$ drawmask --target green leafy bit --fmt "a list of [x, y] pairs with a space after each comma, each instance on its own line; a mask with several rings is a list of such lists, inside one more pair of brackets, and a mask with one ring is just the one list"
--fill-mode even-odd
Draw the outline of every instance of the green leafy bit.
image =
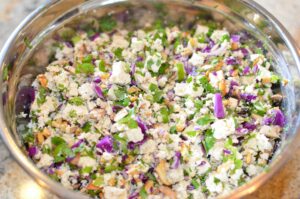
[[177, 133], [176, 126], [172, 126], [170, 129], [170, 133], [173, 134]]
[[152, 92], [153, 96], [153, 101], [159, 103], [161, 103], [163, 98], [162, 95], [163, 95], [163, 91], [160, 90], [157, 85], [156, 85], [152, 83], [151, 83], [149, 87], [149, 90]]
[[177, 75], [179, 83], [180, 82], [184, 80], [186, 75], [184, 67], [184, 64], [181, 62], [177, 62], [175, 66], [176, 66], [177, 70]]
[[126, 125], [131, 129], [133, 129], [138, 128], [138, 124], [135, 119], [133, 119], [131, 114], [128, 115], [124, 118], [123, 118], [120, 120], [119, 121], [120, 124], [124, 124]]
[[163, 124], [164, 123], [168, 123], [169, 122], [169, 118], [170, 112], [168, 108], [166, 107], [162, 107], [164, 108], [161, 108], [160, 112], [161, 114]]
[[74, 45], [80, 41], [81, 39], [81, 37], [77, 35], [75, 36], [73, 36], [71, 40], [73, 44]]
[[86, 166], [88, 167], [84, 167], [81, 171], [82, 174], [87, 174], [92, 172], [93, 168], [90, 166]]
[[82, 130], [84, 132], [89, 132], [91, 130], [92, 124], [89, 122], [87, 122], [83, 125]]
[[223, 43], [225, 41], [229, 42], [230, 40], [230, 36], [227, 34], [225, 34], [221, 37], [220, 42]]
[[37, 100], [37, 104], [40, 105], [44, 103], [45, 103], [46, 99], [46, 88], [42, 87], [40, 87], [39, 90], [38, 94], [39, 93]]
[[104, 60], [100, 60], [99, 65], [99, 70], [102, 72], [106, 72], [107, 70], [106, 69]]
[[198, 119], [196, 123], [202, 126], [209, 124], [214, 121], [214, 119], [211, 115], [207, 114], [208, 115], [205, 115], [202, 117]]
[[90, 53], [89, 55], [85, 56], [82, 61], [82, 63], [92, 63], [93, 57]]
[[198, 133], [197, 131], [190, 131], [186, 132], [187, 135], [191, 137], [195, 137], [199, 134]]
[[114, 90], [114, 93], [115, 95], [118, 100], [116, 103], [118, 105], [124, 106], [128, 106], [130, 104], [130, 100], [128, 96], [126, 88], [122, 87], [118, 87], [120, 88]]
[[93, 185], [100, 187], [100, 186], [104, 185], [104, 177], [102, 176], [97, 177], [93, 182]]
[[74, 98], [70, 98], [68, 102], [73, 105], [80, 106], [84, 104], [84, 100], [80, 97], [72, 97]]
[[264, 116], [266, 114], [267, 110], [265, 106], [260, 102], [255, 102], [253, 105], [253, 112], [261, 116]]
[[75, 118], [77, 116], [77, 112], [75, 110], [71, 110], [69, 113], [69, 117], [71, 118]]
[[117, 48], [114, 52], [115, 57], [119, 59], [120, 61], [123, 57], [122, 56], [123, 49], [121, 48]]
[[63, 138], [56, 136], [51, 138], [51, 142], [52, 144], [57, 146], [61, 144], [66, 144], [66, 142]]
[[193, 188], [198, 189], [200, 186], [199, 182], [194, 178], [191, 180], [191, 184], [195, 187]]
[[54, 161], [55, 163], [64, 161], [67, 157], [73, 157], [74, 155], [73, 151], [69, 148], [68, 144], [61, 138], [56, 136], [51, 139], [52, 144], [55, 145], [54, 152], [53, 150]]
[[206, 79], [208, 78], [204, 76], [200, 78], [199, 81], [201, 85], [202, 85], [206, 92], [210, 93], [214, 93], [215, 91], [214, 87], [210, 84], [208, 79]]
[[100, 19], [99, 21], [100, 29], [105, 32], [110, 31], [112, 31], [117, 25], [116, 19], [115, 21], [112, 17], [113, 16], [107, 16], [109, 15], [105, 16], [101, 18]]
[[147, 199], [148, 197], [147, 191], [146, 191], [144, 186], [140, 189], [139, 194], [142, 199]]
[[77, 64], [75, 72], [78, 73], [83, 73], [89, 75], [94, 73], [94, 65], [90, 63], [80, 63], [82, 64]]
[[206, 131], [204, 141], [204, 146], [206, 151], [208, 152], [214, 145], [216, 141], [217, 140], [213, 137], [213, 133], [211, 129], [210, 129]]

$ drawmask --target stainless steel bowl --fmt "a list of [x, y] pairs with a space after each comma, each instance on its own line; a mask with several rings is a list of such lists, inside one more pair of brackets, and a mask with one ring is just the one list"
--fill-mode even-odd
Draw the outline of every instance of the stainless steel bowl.
[[[38, 169], [27, 156], [23, 153], [20, 133], [17, 131], [16, 118], [16, 112], [20, 107], [16, 107], [16, 100], [18, 93], [22, 87], [30, 84], [37, 74], [43, 71], [47, 63], [43, 56], [47, 50], [44, 46], [46, 40], [50, 37], [53, 32], [82, 15], [86, 16], [90, 14], [101, 16], [108, 12], [113, 12], [117, 13], [125, 10], [130, 3], [130, 9], [140, 9], [143, 4], [150, 6], [155, 2], [163, 2], [169, 11], [173, 12], [173, 16], [183, 13], [190, 15], [196, 15], [200, 12], [210, 16], [215, 20], [223, 21], [228, 29], [241, 30], [245, 29], [249, 31], [259, 39], [264, 42], [274, 57], [279, 67], [275, 69], [284, 77], [289, 80], [289, 84], [283, 90], [284, 95], [286, 96], [284, 104], [286, 116], [287, 114], [288, 124], [282, 137], [282, 142], [272, 160], [270, 164], [269, 169], [254, 178], [248, 183], [237, 189], [225, 197], [234, 198], [239, 198], [248, 194], [254, 191], [274, 174], [286, 161], [292, 155], [300, 136], [299, 130], [300, 68], [299, 55], [294, 42], [289, 34], [277, 20], [273, 16], [260, 6], [251, 0], [156, 0], [146, 0], [142, 1], [132, 0], [56, 0], [48, 3], [36, 10], [21, 23], [9, 38], [1, 52], [0, 57], [1, 70], [0, 83], [1, 92], [0, 101], [0, 120], [1, 134], [4, 141], [10, 151], [16, 160], [24, 169], [31, 176], [42, 186], [63, 198], [88, 198], [81, 194], [62, 187], [62, 185], [53, 181]], [[30, 60], [33, 56], [40, 62], [36, 64], [30, 64]], [[24, 101], [22, 94], [18, 101]], [[32, 47], [28, 48], [28, 41]]]

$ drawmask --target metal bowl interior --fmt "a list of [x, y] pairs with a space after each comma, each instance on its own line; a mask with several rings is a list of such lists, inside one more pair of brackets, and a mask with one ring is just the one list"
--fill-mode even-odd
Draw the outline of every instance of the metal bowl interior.
[[[144, 17], [150, 14], [160, 14], [155, 8], [158, 3], [164, 3], [170, 17], [179, 17], [184, 15], [188, 18], [200, 15], [215, 20], [223, 22], [227, 29], [234, 31], [241, 31], [245, 29], [263, 42], [271, 53], [278, 67], [274, 68], [290, 83], [282, 89], [285, 96], [284, 108], [288, 123], [283, 134], [281, 143], [270, 164], [269, 168], [246, 184], [223, 197], [227, 198], [239, 198], [254, 191], [282, 166], [285, 161], [290, 157], [300, 136], [298, 132], [299, 124], [299, 111], [300, 63], [297, 49], [288, 33], [278, 21], [265, 10], [251, 0], [209, 0], [195, 1], [173, 0], [149, 0], [145, 1], [123, 0], [62, 0], [60, 1], [53, 1], [39, 8], [24, 20], [14, 32], [6, 43], [0, 55], [1, 72], [0, 83], [1, 92], [0, 101], [0, 122], [2, 138], [10, 151], [19, 164], [42, 186], [63, 198], [88, 198], [82, 194], [63, 188], [60, 184], [53, 181], [38, 169], [22, 150], [21, 136], [17, 128], [16, 114], [22, 110], [22, 106], [18, 106], [16, 102], [25, 100], [19, 91], [30, 84], [36, 75], [44, 71], [49, 61], [46, 57], [47, 53], [47, 40], [52, 37], [54, 33], [71, 23], [81, 23], [88, 15], [101, 16], [109, 12], [116, 14], [121, 13], [128, 9], [135, 11], [145, 9], [140, 17]], [[28, 48], [29, 41], [32, 48]]]

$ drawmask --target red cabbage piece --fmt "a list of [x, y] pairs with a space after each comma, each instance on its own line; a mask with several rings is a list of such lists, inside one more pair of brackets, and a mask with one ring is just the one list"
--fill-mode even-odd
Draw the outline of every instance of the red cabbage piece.
[[76, 143], [71, 146], [72, 149], [77, 148], [81, 145], [81, 143], [85, 142], [83, 141], [85, 140], [81, 139], [80, 140], [76, 142]]
[[111, 153], [113, 149], [113, 141], [112, 137], [108, 136], [106, 136], [100, 140], [96, 145], [96, 147], [102, 149], [100, 150], [105, 151]]
[[32, 146], [28, 148], [28, 154], [30, 157], [34, 157], [38, 152], [38, 148], [36, 146]]
[[227, 149], [223, 149], [223, 153], [226, 155], [230, 155], [231, 153], [231, 151]]
[[100, 35], [99, 33], [96, 33], [90, 37], [90, 40], [93, 41], [97, 39]]
[[249, 55], [249, 51], [245, 48], [241, 48], [240, 50], [244, 56], [245, 57], [247, 57]]
[[238, 63], [238, 62], [234, 57], [230, 57], [228, 58], [227, 58], [225, 62], [226, 62], [227, 65], [237, 65]]
[[136, 70], [136, 66], [133, 62], [131, 65], [131, 69], [130, 74], [133, 76], [135, 74]]
[[256, 129], [256, 125], [252, 123], [248, 122], [245, 122], [242, 124], [243, 128], [248, 129], [250, 131], [252, 131]]
[[251, 67], [247, 66], [243, 69], [243, 75], [246, 75], [250, 73], [250, 68]]
[[225, 113], [224, 108], [222, 101], [222, 95], [220, 93], [216, 93], [214, 96], [214, 113], [215, 117], [218, 117], [216, 118], [221, 119], [225, 117]]
[[104, 99], [105, 99], [104, 95], [103, 94], [102, 89], [96, 84], [94, 84], [94, 90], [99, 98]]
[[93, 82], [98, 84], [99, 83], [101, 82], [101, 78], [99, 76], [95, 76], [97, 77], [94, 77]]
[[137, 116], [136, 120], [138, 124], [139, 127], [144, 135], [146, 134], [146, 132], [148, 129], [147, 125], [138, 117]]
[[242, 36], [234, 34], [232, 35], [231, 36], [231, 40], [234, 42], [239, 42], [241, 37]]
[[273, 116], [264, 118], [263, 123], [265, 125], [276, 125], [282, 127], [284, 127], [286, 120], [284, 115], [281, 110], [277, 109], [272, 111], [272, 115]]
[[180, 166], [180, 162], [181, 154], [178, 150], [177, 152], [176, 150], [175, 155], [173, 159], [173, 163], [171, 167], [172, 169], [176, 169]]
[[240, 95], [241, 99], [245, 100], [247, 102], [251, 102], [255, 100], [256, 100], [257, 96], [253, 95], [253, 94], [244, 93]]

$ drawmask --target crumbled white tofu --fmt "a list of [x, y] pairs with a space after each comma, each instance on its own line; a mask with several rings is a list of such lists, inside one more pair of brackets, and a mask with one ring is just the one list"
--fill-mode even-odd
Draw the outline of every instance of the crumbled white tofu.
[[156, 148], [156, 144], [157, 145], [155, 141], [151, 139], [149, 140], [148, 140], [143, 144], [140, 146], [140, 153], [143, 154], [147, 154], [155, 152]]
[[183, 170], [180, 166], [178, 169], [170, 169], [167, 174], [167, 178], [170, 183], [173, 184], [174, 184], [183, 180], [184, 179], [184, 175]]
[[54, 159], [53, 157], [47, 154], [42, 154], [40, 159], [38, 163], [37, 162], [37, 167], [40, 168], [47, 167], [51, 165], [53, 163]]
[[209, 176], [205, 182], [206, 184], [207, 189], [212, 193], [221, 193], [223, 190], [223, 184], [222, 182], [218, 182], [214, 179], [216, 179], [214, 175], [213, 174], [209, 174]]
[[131, 41], [131, 48], [136, 52], [138, 52], [144, 49], [144, 42], [141, 40], [140, 40], [135, 37], [133, 37]]
[[134, 129], [130, 129], [125, 132], [125, 133], [127, 137], [129, 142], [131, 142], [131, 141], [135, 143], [143, 140], [144, 136], [140, 128], [136, 128]]
[[83, 99], [87, 99], [88, 100], [91, 98], [96, 96], [96, 95], [95, 91], [94, 91], [91, 83], [85, 83], [81, 85], [78, 89], [79, 94], [81, 95]]
[[201, 67], [203, 65], [204, 61], [204, 57], [201, 55], [195, 52], [194, 52], [192, 56], [189, 60], [188, 62], [192, 65], [197, 67]]
[[222, 30], [216, 30], [212, 33], [211, 38], [212, 39], [215, 41], [217, 41], [221, 40], [224, 35], [228, 35], [230, 34], [226, 31]]
[[197, 26], [195, 34], [196, 35], [206, 34], [209, 30], [210, 29], [206, 26], [198, 25]]
[[124, 108], [121, 110], [115, 115], [114, 120], [116, 122], [120, 120], [126, 116], [127, 114], [128, 116], [128, 111]]
[[118, 35], [114, 34], [116, 35], [113, 35], [112, 41], [113, 41], [111, 45], [114, 48], [121, 48], [123, 49], [128, 47], [129, 46], [129, 42], [122, 36]]
[[96, 169], [98, 165], [97, 161], [95, 159], [88, 156], [82, 156], [84, 157], [80, 157], [80, 158], [77, 165], [83, 168], [88, 167], [93, 167], [91, 168]]
[[211, 126], [213, 130], [213, 136], [217, 139], [223, 139], [230, 135], [235, 133], [235, 124], [233, 119], [231, 118], [227, 119], [217, 119]]
[[103, 189], [104, 195], [104, 199], [127, 199], [127, 193], [126, 189], [123, 189], [115, 187], [109, 186], [105, 186]]
[[148, 54], [146, 58], [145, 65], [144, 67], [147, 68], [156, 73], [158, 72], [160, 67], [162, 63], [162, 58], [160, 53], [156, 53], [152, 55]]
[[109, 83], [124, 85], [129, 84], [131, 82], [131, 78], [129, 73], [126, 72], [126, 64], [124, 62], [120, 61], [118, 62], [114, 62], [112, 68], [112, 74], [109, 80], [111, 82]]
[[210, 84], [214, 87], [217, 88], [219, 87], [219, 83], [223, 80], [225, 80], [224, 74], [222, 70], [218, 70], [220, 71], [216, 71], [215, 73], [209, 73]]
[[176, 83], [174, 90], [175, 91], [175, 95], [183, 97], [185, 96], [198, 97], [202, 95], [204, 90], [202, 87], [194, 87], [193, 84], [189, 83]]

